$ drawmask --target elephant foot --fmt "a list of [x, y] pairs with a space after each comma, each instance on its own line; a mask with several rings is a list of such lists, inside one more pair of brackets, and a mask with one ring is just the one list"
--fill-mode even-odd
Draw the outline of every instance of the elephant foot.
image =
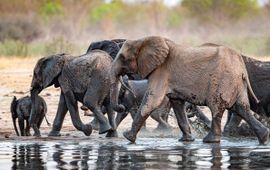
[[40, 137], [41, 136], [40, 132], [35, 132], [33, 135], [33, 136]]
[[118, 137], [118, 134], [116, 130], [109, 130], [106, 135], [106, 137]]
[[97, 120], [95, 119], [93, 119], [90, 123], [92, 127], [92, 129], [97, 130], [98, 132], [99, 128], [99, 124]]
[[47, 135], [50, 136], [55, 136], [53, 137], [61, 136], [60, 131], [53, 131], [53, 130]]
[[191, 142], [195, 140], [195, 138], [191, 135], [183, 135], [179, 140], [179, 141], [184, 142]]
[[87, 124], [83, 127], [83, 131], [86, 136], [90, 136], [92, 132], [92, 128], [91, 124]]
[[127, 131], [123, 133], [123, 136], [132, 143], [135, 143], [136, 139], [136, 135], [131, 131]]
[[174, 129], [170, 126], [162, 125], [163, 126], [159, 125], [158, 127], [153, 130], [158, 132], [160, 131], [163, 132], [170, 132]]
[[100, 124], [99, 129], [99, 134], [103, 134], [113, 129], [111, 127], [108, 123], [103, 123], [105, 124]]
[[220, 141], [220, 136], [216, 135], [215, 135], [210, 131], [207, 136], [203, 139], [203, 142], [208, 143], [219, 143]]
[[259, 143], [263, 145], [267, 144], [269, 139], [269, 129], [268, 128], [264, 128], [264, 130], [262, 132], [258, 133], [258, 135]]

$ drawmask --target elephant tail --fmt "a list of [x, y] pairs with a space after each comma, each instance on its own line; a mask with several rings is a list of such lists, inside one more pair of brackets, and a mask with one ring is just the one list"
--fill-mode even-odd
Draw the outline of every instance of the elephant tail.
[[251, 86], [249, 79], [247, 75], [243, 74], [242, 78], [243, 78], [244, 81], [246, 81], [249, 94], [251, 95], [254, 100], [255, 100], [256, 104], [259, 104], [260, 102], [256, 96]]
[[14, 95], [12, 102], [11, 103], [10, 110], [12, 118], [14, 128], [17, 136], [20, 136], [18, 131], [16, 123], [17, 113], [16, 109], [17, 107], [18, 101], [17, 103], [17, 99]]

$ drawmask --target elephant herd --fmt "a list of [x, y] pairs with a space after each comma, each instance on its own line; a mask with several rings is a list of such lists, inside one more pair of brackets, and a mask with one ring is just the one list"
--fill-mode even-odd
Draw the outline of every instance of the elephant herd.
[[269, 63], [249, 58], [230, 48], [223, 46], [209, 43], [194, 47], [190, 47], [179, 45], [166, 38], [155, 36], [151, 36], [134, 40], [117, 39], [100, 41], [92, 43], [85, 54], [80, 56], [71, 56], [67, 54], [57, 54], [42, 58], [38, 60], [34, 69], [31, 86], [31, 111], [29, 122], [34, 131], [36, 136], [40, 136], [39, 125], [40, 110], [39, 93], [44, 89], [53, 85], [61, 88], [61, 92], [58, 107], [53, 124], [50, 136], [59, 136], [65, 115], [69, 111], [74, 126], [88, 136], [92, 133], [92, 124], [84, 124], [80, 118], [78, 108], [78, 101], [92, 111], [99, 126], [99, 134], [104, 134], [108, 137], [117, 137], [117, 127], [127, 114], [131, 113], [133, 120], [131, 129], [122, 135], [132, 143], [136, 141], [137, 134], [144, 125], [146, 120], [149, 116], [158, 121], [163, 128], [171, 128], [167, 122], [169, 109], [173, 108], [178, 125], [182, 132], [182, 137], [179, 141], [193, 141], [194, 137], [191, 133], [189, 122], [184, 110], [186, 102], [201, 106], [208, 106], [212, 114], [211, 128], [203, 141], [209, 143], [219, 142], [222, 134], [221, 121], [224, 111], [228, 110], [230, 115], [224, 130], [229, 131], [240, 123], [241, 119], [245, 120], [257, 136], [260, 144], [267, 144], [270, 130], [254, 117], [252, 110], [269, 116], [270, 109], [269, 105], [270, 81], [268, 74], [270, 67]]

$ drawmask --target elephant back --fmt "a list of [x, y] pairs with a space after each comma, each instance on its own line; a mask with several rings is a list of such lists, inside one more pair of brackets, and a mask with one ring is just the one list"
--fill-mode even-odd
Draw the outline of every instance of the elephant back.
[[102, 80], [104, 79], [108, 79], [108, 74], [112, 61], [111, 57], [105, 52], [104, 52], [100, 50], [94, 50], [84, 55], [77, 57], [76, 57], [69, 62], [65, 63], [60, 78], [59, 76], [59, 81], [61, 85], [61, 87], [64, 92], [70, 90], [71, 90], [76, 93], [84, 93], [86, 90], [91, 81], [92, 81], [98, 78]]

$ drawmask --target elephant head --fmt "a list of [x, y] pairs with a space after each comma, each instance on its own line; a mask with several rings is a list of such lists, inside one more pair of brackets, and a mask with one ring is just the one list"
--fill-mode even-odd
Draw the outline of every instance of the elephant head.
[[12, 102], [11, 103], [10, 110], [12, 118], [14, 128], [16, 132], [17, 136], [19, 136], [19, 134], [16, 123], [16, 118], [17, 120], [18, 116], [16, 109], [17, 111], [17, 102], [18, 104], [17, 99], [14, 95]]
[[118, 104], [118, 97], [119, 93], [120, 79], [121, 75], [129, 74], [139, 74], [142, 78], [146, 78], [157, 68], [164, 63], [169, 53], [169, 49], [166, 38], [158, 37], [154, 36], [152, 37], [148, 37], [143, 39], [135, 40], [127, 40], [122, 47], [117, 55], [117, 56], [112, 65], [111, 70], [110, 77], [112, 85], [111, 86], [111, 91], [110, 95], [112, 107], [117, 111], [122, 110], [121, 105]]
[[100, 41], [91, 43], [87, 51], [87, 53], [93, 50], [97, 49], [107, 52], [114, 60], [117, 54], [120, 49], [120, 48], [117, 43], [117, 42], [106, 40], [102, 40], [104, 41]]
[[[31, 86], [31, 105], [32, 107], [29, 121], [32, 127], [35, 121], [37, 113], [36, 113], [39, 106], [38, 105], [38, 94], [44, 89], [54, 84], [56, 86], [54, 87], [59, 87], [58, 78], [59, 74], [60, 75], [66, 59], [66, 55], [64, 54], [60, 54], [58, 55], [54, 55], [47, 57], [46, 57], [39, 59], [34, 69], [33, 74]], [[34, 129], [35, 131], [35, 127], [33, 127]]]

